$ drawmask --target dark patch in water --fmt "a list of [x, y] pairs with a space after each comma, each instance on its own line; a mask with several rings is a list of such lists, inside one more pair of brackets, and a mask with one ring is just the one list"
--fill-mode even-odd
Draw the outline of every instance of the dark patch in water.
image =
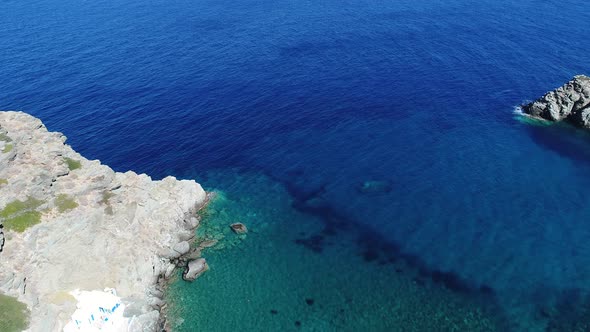
[[314, 300], [310, 298], [306, 298], [305, 301], [308, 306], [310, 306], [314, 304]]
[[425, 282], [422, 278], [416, 277], [412, 278], [412, 280], [417, 284], [421, 286], [425, 286]]
[[561, 296], [552, 307], [543, 308], [540, 313], [544, 317], [549, 319], [546, 330], [548, 332], [575, 331], [590, 331], [590, 297], [587, 292], [577, 289], [569, 289], [562, 292]]
[[287, 176], [292, 177], [299, 177], [305, 174], [304, 170], [301, 168], [295, 168], [286, 171]]
[[274, 309], [272, 309], [271, 308], [270, 313], [274, 315], [278, 314], [278, 311]]
[[442, 283], [446, 287], [454, 291], [459, 292], [464, 292], [466, 293], [472, 290], [468, 283], [460, 278], [457, 274], [449, 272], [435, 271], [431, 271], [431, 279], [436, 282]]
[[480, 292], [485, 293], [483, 294], [493, 295], [494, 293], [494, 291], [490, 286], [486, 285], [481, 285], [479, 288]]
[[300, 327], [301, 326], [301, 322], [299, 321], [295, 321], [295, 324], [294, 322], [295, 326]]
[[337, 235], [337, 230], [335, 228], [326, 226], [322, 229], [321, 234], [327, 236], [333, 236]]
[[324, 237], [320, 235], [314, 235], [307, 238], [300, 239], [296, 239], [294, 242], [299, 245], [302, 245], [316, 253], [320, 253], [323, 252], [324, 247], [325, 243], [324, 241]]
[[588, 149], [590, 142], [590, 134], [582, 129], [579, 129], [564, 123], [558, 123], [548, 126], [526, 125], [526, 129], [533, 141], [544, 148], [548, 149], [564, 157], [579, 163], [590, 164], [590, 149]]
[[378, 259], [379, 258], [379, 254], [377, 251], [370, 249], [368, 249], [364, 251], [363, 250], [362, 255], [363, 259], [367, 262], [372, 262]]
[[[306, 202], [315, 195], [323, 194], [328, 184], [323, 185], [316, 189], [310, 191], [300, 190], [295, 184], [267, 173], [268, 176], [284, 184], [288, 192], [294, 199], [292, 207], [298, 211], [319, 217], [324, 226], [320, 234], [312, 235], [304, 239], [297, 239], [296, 242], [315, 252], [322, 252], [325, 245], [325, 233], [330, 233], [326, 230], [346, 231], [359, 234], [356, 243], [359, 247], [362, 257], [369, 263], [384, 257], [391, 263], [402, 261], [410, 270], [417, 271], [420, 276], [413, 279], [418, 285], [425, 286], [429, 279], [453, 291], [472, 296], [483, 304], [490, 310], [497, 311], [498, 316], [504, 314], [496, 303], [493, 289], [486, 285], [482, 286], [473, 284], [463, 279], [458, 275], [452, 272], [433, 270], [418, 256], [403, 252], [398, 244], [384, 237], [375, 231], [349, 218], [330, 206], [325, 200], [323, 205], [311, 205]], [[402, 274], [407, 270], [397, 267], [394, 272]], [[352, 298], [346, 298], [346, 303], [352, 303]]]

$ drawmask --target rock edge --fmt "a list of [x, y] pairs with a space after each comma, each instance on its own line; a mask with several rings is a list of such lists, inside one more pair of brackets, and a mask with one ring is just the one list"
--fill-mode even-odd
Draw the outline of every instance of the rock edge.
[[547, 92], [545, 95], [531, 103], [521, 106], [524, 113], [537, 118], [552, 121], [566, 121], [576, 126], [588, 129], [590, 129], [590, 77], [583, 75], [578, 75], [562, 86], [554, 90]]
[[115, 288], [127, 306], [124, 315], [131, 320], [128, 331], [157, 331], [161, 328], [160, 311], [165, 305], [163, 299], [164, 277], [170, 274], [181, 255], [189, 254], [195, 228], [200, 224], [196, 212], [207, 203], [207, 194], [196, 181], [178, 180], [171, 176], [157, 182], [144, 174], [115, 172], [98, 161], [84, 158], [65, 143], [66, 138], [62, 133], [49, 132], [40, 120], [22, 112], [0, 112], [0, 210], [17, 200], [34, 199], [39, 203], [30, 209], [41, 216], [39, 222], [20, 232], [5, 229], [0, 239], [4, 245], [0, 254], [0, 292], [17, 298], [31, 309], [30, 331], [61, 331], [76, 308], [76, 302], [68, 292], [75, 290], [101, 290], [108, 287]]

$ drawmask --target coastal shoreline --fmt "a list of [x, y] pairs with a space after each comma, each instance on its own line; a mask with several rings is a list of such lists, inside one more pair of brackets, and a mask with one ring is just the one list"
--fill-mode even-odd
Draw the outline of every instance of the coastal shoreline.
[[195, 231], [200, 222], [198, 211], [207, 205], [210, 196], [193, 180], [180, 180], [170, 177], [155, 181], [145, 174], [115, 172], [98, 161], [84, 158], [65, 143], [66, 137], [60, 133], [49, 132], [40, 120], [21, 112], [0, 112], [0, 222], [4, 223], [5, 242], [0, 253], [0, 293], [14, 297], [26, 304], [30, 311], [29, 331], [61, 331], [71, 320], [72, 314], [79, 308], [71, 293], [75, 291], [99, 291], [114, 288], [125, 308], [120, 323], [130, 331], [160, 331], [166, 324], [166, 305], [164, 298], [168, 278], [172, 275], [175, 269], [200, 256], [200, 250], [194, 248]]

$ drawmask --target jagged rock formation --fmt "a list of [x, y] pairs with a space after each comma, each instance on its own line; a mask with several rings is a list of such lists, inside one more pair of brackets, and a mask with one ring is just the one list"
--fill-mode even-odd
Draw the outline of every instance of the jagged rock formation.
[[560, 121], [565, 120], [577, 126], [585, 128], [590, 128], [590, 77], [582, 75], [578, 75], [561, 87], [546, 93], [544, 96], [533, 102], [522, 106], [523, 112], [531, 116], [551, 121]]
[[128, 331], [153, 331], [157, 329], [160, 308], [163, 304], [162, 291], [158, 283], [175, 265], [171, 262], [187, 251], [198, 222], [195, 212], [206, 203], [206, 194], [197, 182], [168, 177], [158, 182], [145, 175], [131, 172], [118, 173], [97, 161], [87, 160], [65, 144], [66, 137], [59, 133], [48, 132], [40, 120], [21, 112], [0, 112], [0, 222], [4, 222], [4, 236], [0, 235], [0, 243], [6, 238], [0, 257], [0, 292], [15, 297], [27, 304], [31, 311], [30, 331], [61, 331], [76, 308], [76, 302], [69, 292], [75, 289], [86, 290], [101, 290], [107, 287], [115, 288], [126, 304], [125, 317], [133, 317]]

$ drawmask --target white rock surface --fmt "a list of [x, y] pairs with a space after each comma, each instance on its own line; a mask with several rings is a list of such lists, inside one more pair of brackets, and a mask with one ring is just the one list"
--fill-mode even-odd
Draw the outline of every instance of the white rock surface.
[[187, 281], [192, 281], [196, 279], [206, 271], [208, 270], [208, 264], [207, 264], [205, 259], [203, 258], [199, 258], [189, 262], [183, 274], [183, 279]]
[[[4, 230], [6, 240], [0, 256], [0, 292], [16, 297], [29, 306], [31, 313], [30, 331], [61, 331], [76, 309], [76, 300], [68, 293], [77, 289], [88, 291], [115, 288], [126, 305], [125, 316], [132, 322], [129, 331], [152, 331], [156, 330], [159, 313], [154, 297], [162, 296], [155, 283], [165, 274], [170, 262], [162, 253], [179, 253], [175, 250], [187, 251], [186, 243], [187, 225], [194, 225], [195, 212], [206, 203], [206, 194], [197, 182], [168, 177], [160, 181], [154, 181], [147, 175], [130, 172], [118, 173], [96, 160], [87, 160], [65, 144], [66, 137], [60, 133], [48, 132], [40, 120], [21, 112], [0, 112], [0, 181], [5, 178], [7, 183], [0, 182], [0, 210], [16, 199], [23, 201], [30, 197], [44, 202], [36, 210], [42, 213], [41, 222], [20, 233]], [[76, 202], [77, 207], [62, 212], [56, 207], [55, 200], [62, 193]], [[65, 157], [80, 161], [81, 168], [69, 171]], [[11, 143], [12, 149], [3, 148]]]

